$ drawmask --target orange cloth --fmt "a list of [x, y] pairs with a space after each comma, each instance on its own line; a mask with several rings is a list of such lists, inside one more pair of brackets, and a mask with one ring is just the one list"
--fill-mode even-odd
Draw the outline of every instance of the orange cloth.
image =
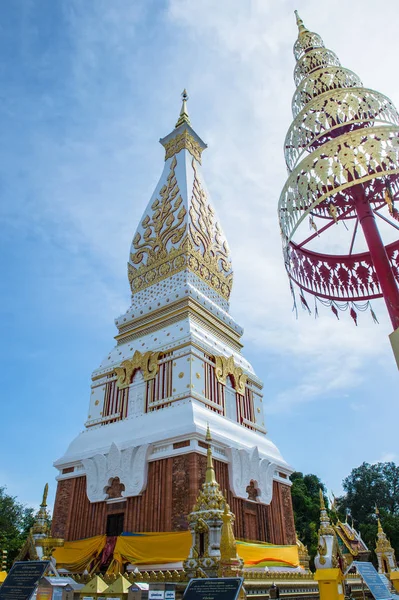
[[[109, 571], [115, 573], [122, 572], [124, 563], [137, 564], [161, 564], [181, 562], [187, 558], [191, 547], [192, 537], [190, 531], [176, 532], [142, 533], [118, 536], [113, 554], [113, 559]], [[237, 553], [244, 561], [245, 566], [284, 566], [295, 567], [299, 566], [298, 551], [296, 546], [275, 545], [263, 543], [251, 543], [237, 540]], [[87, 568], [93, 560], [98, 559], [106, 543], [106, 536], [97, 536], [73, 542], [65, 542], [64, 546], [55, 550], [54, 555], [58, 566], [73, 572], [82, 571]]]
[[64, 568], [72, 572], [81, 572], [88, 568], [92, 561], [99, 557], [106, 543], [106, 536], [102, 535], [75, 541], [65, 542], [63, 546], [55, 549], [53, 555], [59, 568]]

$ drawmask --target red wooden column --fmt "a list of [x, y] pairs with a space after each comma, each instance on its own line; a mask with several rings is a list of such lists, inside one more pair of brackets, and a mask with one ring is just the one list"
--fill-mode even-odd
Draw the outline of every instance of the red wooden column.
[[399, 327], [399, 290], [382, 240], [376, 222], [374, 213], [366, 196], [361, 185], [357, 185], [353, 190], [356, 212], [365, 237], [370, 254], [391, 320], [394, 331]]

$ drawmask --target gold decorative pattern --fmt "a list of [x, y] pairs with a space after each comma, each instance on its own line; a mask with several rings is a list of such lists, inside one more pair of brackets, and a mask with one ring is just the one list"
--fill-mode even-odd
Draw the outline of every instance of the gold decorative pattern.
[[168, 244], [178, 244], [182, 239], [185, 232], [185, 221], [186, 211], [180, 193], [175, 174], [175, 170], [177, 163], [176, 157], [171, 163], [166, 185], [163, 186], [160, 191], [161, 200], [155, 199], [151, 207], [152, 211], [152, 216], [146, 215], [141, 224], [144, 231], [143, 236], [137, 231], [132, 244], [136, 252], [130, 254], [130, 259], [133, 264], [138, 264], [142, 263], [145, 255], [147, 256], [146, 264], [148, 267], [156, 261], [167, 256], [168, 253], [167, 248]]
[[343, 124], [350, 124], [355, 127], [365, 121], [372, 119], [376, 122], [399, 125], [399, 115], [391, 100], [381, 93], [365, 88], [343, 88], [322, 94], [311, 100], [295, 119], [289, 129], [285, 141], [285, 155], [287, 167], [291, 171], [306, 151], [311, 152], [313, 143], [322, 137], [325, 141], [332, 137], [330, 131], [341, 128]]
[[136, 350], [132, 358], [124, 361], [121, 363], [120, 367], [115, 367], [115, 371], [118, 378], [117, 381], [117, 385], [119, 389], [123, 389], [129, 386], [136, 369], [141, 369], [143, 373], [144, 381], [148, 381], [154, 378], [158, 372], [159, 369], [158, 360], [160, 352], [154, 352], [148, 351], [143, 354], [140, 351]]
[[381, 553], [379, 554], [390, 553], [395, 553], [382, 527], [379, 515], [377, 521], [378, 524], [377, 541], [375, 549], [376, 554]]
[[245, 395], [245, 387], [247, 380], [247, 375], [243, 372], [242, 368], [235, 365], [233, 356], [227, 357], [219, 355], [214, 355], [215, 361], [215, 374], [219, 383], [225, 385], [228, 376], [232, 377], [234, 389], [241, 395]]
[[375, 178], [399, 173], [399, 127], [393, 125], [388, 128], [383, 126], [360, 130], [345, 134], [334, 140], [328, 142], [301, 161], [297, 168], [292, 171], [282, 192], [279, 203], [280, 221], [284, 241], [288, 243], [301, 222], [307, 217], [311, 211], [327, 198], [332, 201], [337, 194], [357, 183], [367, 182]]
[[320, 48], [324, 48], [324, 44], [321, 37], [317, 33], [306, 31], [304, 34], [300, 35], [294, 45], [294, 55], [297, 60], [301, 60], [300, 59], [308, 49]]
[[217, 271], [226, 275], [231, 275], [232, 271], [231, 263], [229, 257], [229, 250], [226, 241], [223, 239], [220, 227], [215, 217], [215, 213], [208, 201], [205, 193], [201, 186], [196, 166], [193, 159], [192, 166], [194, 174], [193, 190], [189, 212], [190, 217], [189, 230], [190, 237], [194, 246], [199, 250], [207, 263], [217, 267]]
[[340, 66], [339, 60], [335, 53], [328, 49], [324, 48], [317, 48], [308, 52], [298, 61], [294, 71], [294, 83], [297, 85], [315, 69], [331, 66]]
[[152, 205], [152, 216], [146, 215], [141, 224], [145, 233], [136, 232], [132, 246], [135, 251], [131, 253], [128, 265], [128, 275], [132, 293], [137, 293], [185, 269], [189, 269], [225, 299], [229, 298], [232, 286], [233, 275], [228, 248], [211, 207], [203, 190], [197, 173], [195, 161], [193, 160], [194, 179], [192, 195], [189, 211], [189, 220], [186, 216], [187, 212], [182, 202], [175, 174], [177, 161], [175, 157], [171, 163], [167, 183], [160, 191], [161, 200], [156, 199]]
[[361, 87], [362, 83], [359, 77], [348, 69], [340, 66], [338, 67], [330, 67], [323, 69], [318, 69], [305, 78], [298, 87], [294, 95], [292, 102], [292, 110], [294, 117], [298, 114], [306, 104], [316, 96], [329, 90], [333, 90], [337, 88], [342, 88]]
[[199, 143], [195, 139], [186, 129], [183, 132], [177, 135], [167, 142], [163, 144], [165, 149], [165, 161], [179, 152], [184, 149], [187, 149], [194, 158], [201, 164], [201, 156], [203, 149]]

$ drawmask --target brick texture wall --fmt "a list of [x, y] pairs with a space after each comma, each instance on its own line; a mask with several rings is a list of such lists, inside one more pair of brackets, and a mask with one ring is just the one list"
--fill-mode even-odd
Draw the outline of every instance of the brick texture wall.
[[[195, 453], [191, 453], [149, 463], [147, 488], [141, 496], [129, 498], [116, 504], [104, 502], [90, 503], [86, 494], [86, 481], [84, 476], [63, 480], [58, 483], [52, 523], [52, 535], [67, 540], [74, 540], [106, 533], [107, 515], [124, 512], [124, 530], [129, 532], [158, 531], [175, 531], [188, 529], [187, 516], [195, 503], [198, 491], [205, 478], [206, 457]], [[227, 500], [235, 516], [235, 534], [238, 539], [265, 541], [277, 544], [295, 544], [295, 529], [290, 487], [278, 482], [274, 482], [272, 503], [268, 506], [234, 497], [229, 489], [228, 465], [214, 459], [216, 477], [223, 492], [227, 489]]]

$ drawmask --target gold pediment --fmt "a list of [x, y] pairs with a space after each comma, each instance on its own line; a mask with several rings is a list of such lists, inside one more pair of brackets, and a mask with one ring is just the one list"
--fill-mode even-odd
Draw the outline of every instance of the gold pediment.
[[137, 369], [141, 369], [144, 377], [144, 381], [148, 381], [152, 379], [157, 375], [159, 368], [158, 359], [160, 353], [148, 351], [143, 354], [140, 351], [136, 350], [132, 358], [123, 361], [120, 366], [114, 369], [117, 376], [117, 385], [119, 389], [123, 389], [129, 386], [132, 380], [134, 373]]
[[219, 383], [226, 385], [227, 376], [231, 376], [234, 389], [241, 395], [245, 395], [245, 387], [247, 380], [247, 375], [243, 372], [242, 368], [235, 365], [234, 358], [233, 356], [227, 357], [219, 355], [214, 355], [215, 361], [215, 374]]

